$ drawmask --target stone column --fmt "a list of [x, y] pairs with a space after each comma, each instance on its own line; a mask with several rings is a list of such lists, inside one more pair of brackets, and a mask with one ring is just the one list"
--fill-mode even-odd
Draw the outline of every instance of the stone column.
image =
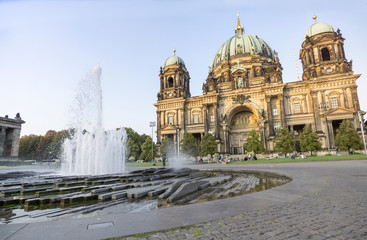
[[12, 141], [11, 156], [13, 157], [17, 157], [19, 152], [19, 147], [20, 135], [20, 131], [22, 130], [18, 129], [13, 129], [12, 137]]
[[212, 104], [214, 105], [214, 115], [215, 131], [215, 138], [218, 139], [219, 139], [219, 127], [218, 114], [218, 110], [217, 103]]
[[319, 51], [319, 47], [317, 47], [312, 50], [314, 50], [314, 54], [315, 62], [316, 64], [320, 62]]
[[349, 108], [352, 110], [354, 105], [353, 102], [352, 92], [350, 87], [347, 87], [346, 90], [346, 97], [348, 104]]
[[342, 103], [342, 107], [346, 108], [350, 108], [349, 107], [348, 101], [345, 88], [342, 88], [343, 98], [341, 99]]
[[271, 107], [271, 96], [266, 96], [267, 109], [268, 117], [269, 133], [270, 136], [273, 136], [274, 134], [273, 120], [272, 116]]
[[3, 126], [0, 130], [0, 157], [3, 157], [4, 155], [5, 148], [6, 134], [6, 128], [4, 127]]
[[176, 90], [177, 86], [176, 82], [177, 80], [177, 71], [175, 71], [174, 80], [174, 87]]
[[320, 132], [322, 131], [321, 124], [320, 114], [318, 106], [317, 93], [319, 92], [313, 91], [311, 93], [313, 106], [314, 118], [316, 132]]
[[307, 50], [305, 52], [305, 61], [304, 65], [308, 65], [310, 63], [309, 54]]
[[304, 94], [304, 109], [305, 107], [304, 113], [309, 113], [308, 104], [307, 98], [307, 94]]
[[179, 127], [181, 127], [179, 125], [180, 121], [179, 116], [179, 109], [177, 109], [176, 112], [176, 126]]
[[203, 108], [203, 112], [202, 116], [203, 114], [203, 119], [204, 131], [207, 132], [208, 130], [207, 114], [208, 108], [206, 104], [205, 104]]
[[279, 108], [279, 112], [281, 123], [282, 126], [286, 126], [285, 118], [284, 103], [284, 96], [285, 95], [281, 94], [279, 95], [278, 96]]
[[185, 132], [185, 118], [184, 114], [185, 114], [184, 108], [181, 108], [179, 109], [180, 113], [180, 121], [181, 119], [180, 123], [181, 131], [184, 132]]
[[341, 43], [339, 43], [338, 46], [340, 54], [340, 56], [343, 60], [345, 58], [343, 49]]
[[358, 111], [360, 110], [359, 102], [357, 92], [357, 86], [353, 86], [351, 89], [352, 95], [352, 97], [354, 108], [357, 112]]
[[330, 148], [335, 148], [334, 138], [334, 134], [333, 130], [332, 121], [327, 121], [328, 133], [329, 133], [328, 135], [329, 139], [328, 140]]
[[163, 126], [166, 126], [167, 121], [166, 116], [166, 111], [162, 111], [162, 118]]
[[229, 148], [229, 136], [228, 129], [226, 125], [223, 125], [224, 143], [224, 150], [226, 153], [230, 153]]
[[288, 126], [290, 127], [290, 132], [292, 135], [293, 137], [294, 135], [294, 126], [292, 125]]
[[338, 59], [340, 58], [339, 47], [338, 48], [338, 43], [335, 43], [334, 45], [334, 49], [337, 60]]
[[157, 142], [161, 142], [161, 136], [160, 132], [161, 126], [161, 112], [157, 111], [156, 114], [157, 112]]

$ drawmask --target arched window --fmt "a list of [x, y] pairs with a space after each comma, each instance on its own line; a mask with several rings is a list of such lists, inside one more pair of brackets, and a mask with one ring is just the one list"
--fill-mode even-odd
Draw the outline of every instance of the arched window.
[[323, 48], [321, 51], [322, 56], [322, 60], [325, 61], [329, 61], [330, 59], [330, 54], [328, 49], [327, 48]]
[[172, 88], [173, 86], [173, 79], [174, 78], [170, 77], [168, 79], [168, 88]]

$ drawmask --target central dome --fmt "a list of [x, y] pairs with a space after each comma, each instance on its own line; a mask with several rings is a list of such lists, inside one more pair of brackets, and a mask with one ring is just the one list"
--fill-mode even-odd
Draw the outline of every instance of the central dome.
[[234, 58], [241, 57], [248, 55], [258, 55], [269, 58], [274, 61], [274, 55], [269, 45], [262, 39], [257, 36], [249, 35], [251, 34], [244, 33], [244, 28], [240, 25], [239, 18], [237, 20], [237, 27], [235, 31], [236, 34], [224, 43], [219, 49], [216, 54], [212, 66], [213, 71], [218, 65], [225, 60], [229, 60]]

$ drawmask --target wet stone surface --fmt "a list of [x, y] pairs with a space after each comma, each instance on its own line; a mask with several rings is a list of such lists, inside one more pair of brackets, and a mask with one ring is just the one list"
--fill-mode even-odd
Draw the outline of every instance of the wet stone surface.
[[200, 224], [150, 233], [146, 233], [120, 238], [118, 239], [157, 239], [159, 240], [174, 239], [272, 239], [276, 240], [293, 239], [367, 239], [367, 184], [366, 186], [367, 175], [364, 176], [354, 175], [347, 178], [328, 178], [327, 183], [322, 189], [295, 200], [275, 206], [244, 213]]
[[209, 171], [192, 170], [187, 168], [173, 170], [169, 168], [155, 168], [130, 172], [129, 174], [119, 174], [92, 176], [37, 176], [37, 178], [26, 178], [37, 174], [26, 172], [21, 180], [21, 172], [14, 173], [15, 178], [11, 179], [12, 173], [5, 174], [9, 181], [0, 183], [0, 215], [1, 223], [15, 223], [50, 220], [60, 217], [81, 214], [87, 214], [111, 208], [115, 211], [124, 212], [147, 210], [185, 204], [192, 204], [200, 202], [226, 198], [264, 190], [287, 183], [291, 180], [285, 176], [275, 175], [266, 175], [262, 172], [230, 171], [217, 170]]

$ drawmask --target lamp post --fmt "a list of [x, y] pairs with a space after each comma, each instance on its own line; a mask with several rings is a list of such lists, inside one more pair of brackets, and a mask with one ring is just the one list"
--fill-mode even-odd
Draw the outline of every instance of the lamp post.
[[362, 135], [364, 147], [364, 151], [366, 155], [367, 154], [366, 141], [365, 142], [364, 128], [363, 126], [364, 124], [362, 120], [362, 115], [363, 115], [367, 112], [362, 111], [358, 111], [359, 120], [360, 122]]
[[180, 151], [180, 130], [181, 129], [177, 128], [177, 163], [179, 161]]
[[153, 146], [153, 129], [156, 125], [156, 122], [154, 121], [152, 122], [150, 122], [150, 127], [152, 127], [152, 159], [154, 163], [154, 159]]

